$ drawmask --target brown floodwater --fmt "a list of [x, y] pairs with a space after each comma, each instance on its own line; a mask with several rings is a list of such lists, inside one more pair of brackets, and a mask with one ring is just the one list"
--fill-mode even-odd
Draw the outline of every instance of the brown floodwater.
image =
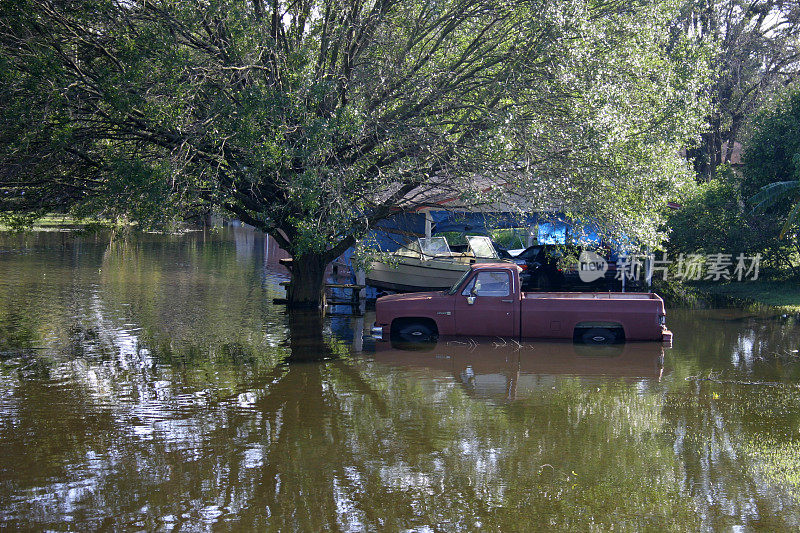
[[20, 530], [149, 530], [413, 531], [798, 530], [800, 521], [800, 319], [761, 309], [670, 310], [667, 323], [676, 335], [673, 349], [639, 342], [599, 349], [565, 343], [459, 339], [411, 351], [365, 339], [371, 319], [333, 316], [316, 323], [303, 316], [289, 316], [271, 300], [282, 295], [282, 275], [268, 259], [262, 236], [239, 228], [179, 235], [140, 235], [109, 243], [108, 236], [53, 232], [0, 235], [0, 526]]

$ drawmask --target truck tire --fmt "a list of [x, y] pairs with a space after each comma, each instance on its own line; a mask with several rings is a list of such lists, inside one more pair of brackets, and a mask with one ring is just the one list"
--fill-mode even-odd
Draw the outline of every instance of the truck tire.
[[580, 341], [585, 344], [594, 345], [603, 345], [614, 344], [622, 340], [621, 331], [617, 328], [608, 328], [596, 327], [587, 329], [580, 333]]
[[398, 340], [408, 343], [426, 343], [436, 341], [436, 334], [429, 326], [423, 323], [412, 322], [410, 323], [406, 323], [397, 328], [396, 335]]

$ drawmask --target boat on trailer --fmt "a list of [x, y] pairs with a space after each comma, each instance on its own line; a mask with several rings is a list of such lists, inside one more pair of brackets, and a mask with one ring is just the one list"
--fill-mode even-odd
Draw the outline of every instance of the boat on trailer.
[[372, 262], [366, 275], [366, 284], [385, 290], [409, 292], [431, 290], [442, 290], [450, 288], [474, 263], [493, 262], [501, 261], [489, 237], [483, 236], [466, 236], [467, 245], [453, 250], [443, 236], [419, 238], [390, 254], [387, 260]]

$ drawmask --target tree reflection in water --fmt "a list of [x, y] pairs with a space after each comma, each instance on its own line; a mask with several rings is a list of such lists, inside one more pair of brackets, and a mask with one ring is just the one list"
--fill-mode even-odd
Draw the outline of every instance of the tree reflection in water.
[[714, 316], [672, 314], [677, 346], [667, 353], [662, 376], [660, 346], [630, 343], [614, 354], [586, 353], [571, 344], [529, 343], [522, 347], [441, 343], [429, 351], [380, 350], [358, 355], [328, 330], [332, 321], [287, 314], [268, 304], [280, 289], [259, 257], [221, 235], [205, 234], [179, 238], [155, 238], [109, 247], [102, 241], [67, 240], [55, 247], [49, 236], [35, 238], [0, 262], [0, 301], [17, 303], [13, 309], [0, 308], [0, 344], [7, 353], [0, 363], [0, 518], [11, 529], [157, 529], [376, 530], [420, 529], [461, 530], [574, 530], [599, 529], [692, 530], [740, 525], [790, 530], [798, 525], [798, 503], [777, 450], [792, 449], [799, 411], [796, 395], [685, 380], [713, 368], [792, 381], [792, 371], [758, 363], [753, 354], [784, 347], [799, 340], [794, 326], [786, 321], [718, 320]]

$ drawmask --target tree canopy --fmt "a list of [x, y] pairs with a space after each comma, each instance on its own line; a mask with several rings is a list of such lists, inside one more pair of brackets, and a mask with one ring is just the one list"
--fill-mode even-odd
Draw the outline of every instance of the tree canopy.
[[671, 0], [646, 0], [635, 2], [515, 0], [307, 0], [274, 2], [227, 0], [75, 0], [68, 2], [11, 0], [0, 5], [0, 121], [0, 211], [17, 214], [60, 211], [128, 217], [145, 224], [216, 207], [270, 234], [296, 258], [293, 275], [311, 288], [289, 296], [291, 300], [312, 302], [318, 297], [323, 267], [391, 213], [416, 209], [444, 195], [459, 197], [467, 205], [498, 200], [540, 209], [554, 208], [601, 221], [608, 230], [647, 242], [658, 240], [659, 211], [665, 199], [689, 174], [676, 153], [685, 140], [697, 135], [707, 108], [701, 92], [708, 65], [705, 46], [676, 30], [683, 3]]
[[[800, 215], [800, 92], [794, 91], [786, 96], [775, 109], [763, 112], [757, 117], [754, 134], [745, 153], [744, 187], [746, 191], [753, 195], [750, 201], [754, 206], [754, 210], [775, 221], [781, 221], [779, 237], [784, 238]], [[774, 211], [767, 215], [762, 214], [770, 208]]]
[[735, 144], [747, 136], [751, 121], [765, 103], [797, 79], [800, 74], [800, 4], [795, 0], [695, 0], [688, 5], [683, 20], [685, 31], [694, 38], [713, 47], [712, 61], [713, 77], [708, 89], [714, 108], [707, 118], [708, 127], [702, 136], [702, 141], [689, 155], [695, 158], [696, 171], [706, 181], [715, 178], [718, 165], [731, 163]]

